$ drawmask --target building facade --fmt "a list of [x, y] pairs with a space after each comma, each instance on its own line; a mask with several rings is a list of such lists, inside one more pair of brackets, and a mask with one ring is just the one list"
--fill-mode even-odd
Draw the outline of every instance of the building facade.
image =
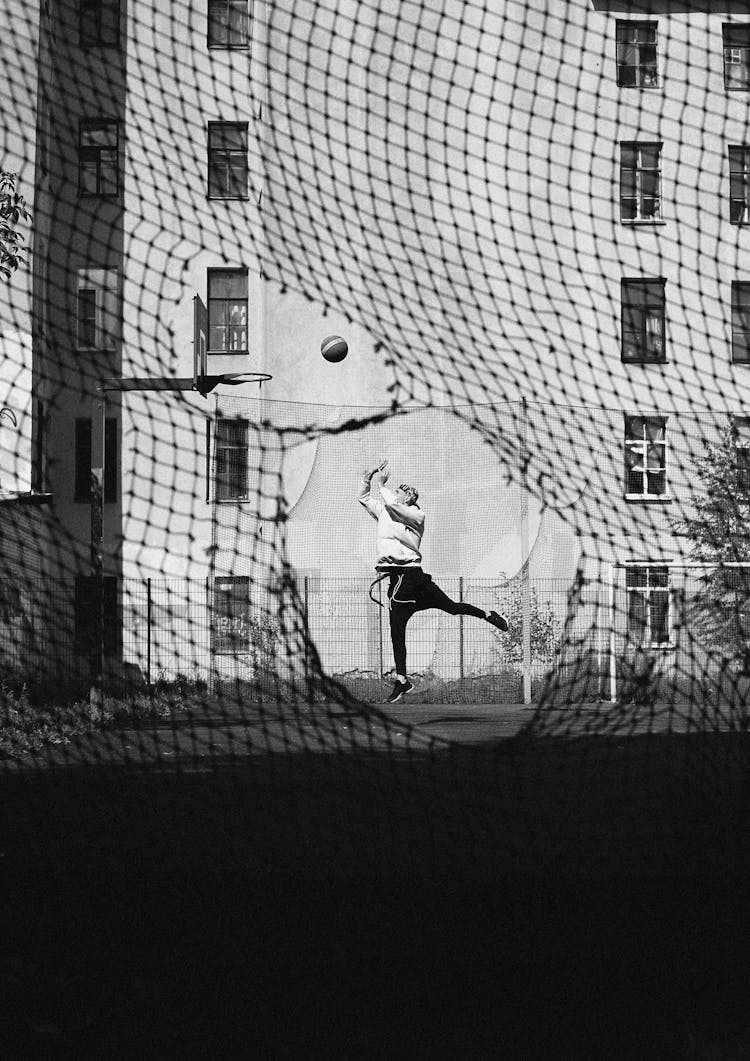
[[[253, 612], [253, 592], [271, 592], [282, 568], [305, 578], [362, 577], [371, 565], [366, 526], [353, 500], [362, 468], [389, 455], [400, 478], [417, 480], [430, 515], [435, 574], [510, 580], [521, 570], [571, 581], [579, 569], [598, 581], [612, 562], [664, 569], [687, 553], [669, 521], [689, 495], [691, 456], [731, 418], [744, 438], [749, 414], [750, 275], [744, 272], [750, 148], [747, 144], [750, 16], [735, 5], [572, 1], [558, 5], [510, 3], [493, 14], [456, 2], [439, 15], [417, 4], [284, 5], [227, 0], [157, 5], [145, 0], [64, 0], [42, 7], [38, 67], [33, 380], [35, 483], [53, 496], [59, 548], [46, 554], [46, 575], [71, 580], [70, 606], [60, 634], [85, 658], [92, 550], [90, 469], [104, 449], [104, 567], [109, 580], [188, 579], [207, 587], [199, 640], [215, 644], [217, 622]], [[208, 399], [181, 391], [108, 392], [103, 439], [97, 387], [103, 378], [183, 379], [193, 373], [196, 295], [205, 307], [208, 372], [269, 372], [263, 387], [220, 388]], [[335, 367], [320, 359], [320, 340], [328, 334], [345, 334], [351, 354]], [[111, 589], [111, 627], [142, 624], [142, 605], [126, 606]], [[409, 414], [378, 427], [393, 402]], [[128, 655], [123, 640], [113, 639], [112, 654]], [[424, 407], [434, 411], [435, 424], [418, 421]]]

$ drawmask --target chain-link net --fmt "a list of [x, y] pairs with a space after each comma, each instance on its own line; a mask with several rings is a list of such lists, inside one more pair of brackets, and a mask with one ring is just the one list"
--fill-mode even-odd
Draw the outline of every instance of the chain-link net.
[[[324, 952], [343, 981], [359, 940], [372, 970], [380, 928], [350, 893], [362, 887], [392, 923], [385, 954], [420, 920], [430, 926], [412, 940], [432, 964], [457, 962], [466, 977], [476, 947], [524, 953], [522, 983], [547, 962], [550, 1002], [562, 951], [588, 952], [588, 984], [631, 949], [613, 927], [611, 950], [586, 925], [581, 881], [611, 927], [613, 881], [635, 881], [621, 908], [694, 973], [686, 999], [704, 985], [695, 965], [710, 929], [690, 948], [678, 928], [702, 906], [685, 878], [736, 883], [747, 870], [747, 735], [750, 692], [750, 286], [744, 261], [749, 188], [750, 13], [739, 3], [566, 0], [562, 3], [392, 0], [12, 1], [3, 34], [5, 125], [0, 158], [0, 764], [18, 882], [10, 909], [17, 1004], [35, 973], [23, 970], [23, 932], [44, 874], [59, 893], [31, 935], [52, 966], [61, 958], [47, 937], [84, 938], [82, 903], [102, 925], [146, 883], [119, 940], [148, 985], [169, 973], [150, 950], [125, 945], [149, 905], [169, 898], [188, 921], [173, 961], [189, 963], [205, 926], [215, 972], [225, 959], [246, 973], [253, 943], [270, 969], [269, 995], [302, 999]], [[25, 1031], [55, 1050], [106, 1041], [97, 1056], [158, 1056], [91, 1021], [41, 1017]], [[202, 880], [242, 922], [241, 945], [195, 900]], [[517, 1017], [505, 1030], [523, 1057], [543, 1056], [542, 1032]], [[699, 1057], [700, 1029], [691, 1041], [653, 1038], [654, 1056]], [[85, 983], [73, 960], [54, 981], [63, 1010]], [[340, 334], [349, 348], [338, 364], [321, 358], [322, 340]], [[467, 924], [447, 899], [473, 890], [478, 903]], [[622, 1058], [652, 1056], [620, 1024]], [[88, 943], [73, 953], [104, 970], [107, 952]], [[248, 1033], [259, 1056], [276, 1056], [272, 1034]], [[100, 994], [99, 1004], [123, 1037], [127, 1017]], [[130, 1003], [149, 1024], [148, 987], [136, 987]], [[661, 936], [646, 910], [677, 909]], [[415, 965], [404, 988], [408, 1009], [420, 993]], [[244, 886], [253, 895], [253, 930], [242, 915]], [[409, 596], [408, 567], [431, 575]], [[33, 837], [34, 870], [17, 853]], [[501, 1056], [491, 1036], [474, 1056]], [[483, 911], [496, 934], [481, 947]], [[312, 1035], [315, 1005], [299, 1018]], [[354, 1056], [340, 1041], [326, 1056]]]

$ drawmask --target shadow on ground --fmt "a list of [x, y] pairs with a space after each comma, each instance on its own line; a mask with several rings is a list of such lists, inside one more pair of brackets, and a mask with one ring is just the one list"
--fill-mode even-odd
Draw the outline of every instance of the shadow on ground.
[[647, 737], [621, 741], [503, 741], [479, 754], [456, 747], [389, 754], [300, 754], [213, 757], [209, 771], [188, 760], [148, 766], [29, 770], [0, 778], [3, 827], [2, 1004], [0, 1055], [11, 1058], [457, 1058], [539, 1059], [550, 1057], [620, 1061], [747, 1058], [750, 1045], [747, 872], [750, 867], [746, 737]]

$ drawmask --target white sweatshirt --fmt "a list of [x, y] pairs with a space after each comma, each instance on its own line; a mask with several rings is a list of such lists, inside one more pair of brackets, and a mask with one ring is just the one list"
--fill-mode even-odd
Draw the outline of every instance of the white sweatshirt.
[[363, 479], [358, 499], [359, 503], [378, 521], [377, 540], [378, 557], [375, 569], [381, 570], [388, 567], [415, 567], [421, 565], [422, 556], [420, 551], [421, 541], [424, 529], [424, 513], [418, 505], [414, 504], [397, 503], [394, 492], [381, 483], [379, 489], [381, 499], [376, 499], [371, 495], [371, 483]]

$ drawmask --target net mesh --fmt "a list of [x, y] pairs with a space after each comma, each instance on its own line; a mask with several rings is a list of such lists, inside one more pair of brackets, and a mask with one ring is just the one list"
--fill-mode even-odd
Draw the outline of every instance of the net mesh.
[[[750, 390], [750, 285], [743, 270], [749, 186], [750, 21], [743, 6], [570, 0], [564, 3], [385, 0], [153, 3], [142, 0], [46, 0], [37, 9], [13, 0], [0, 47], [6, 72], [0, 192], [0, 771], [16, 823], [12, 851], [33, 835], [38, 868], [19, 878], [14, 910], [42, 866], [61, 889], [34, 942], [85, 894], [89, 869], [106, 877], [112, 902], [128, 896], [138, 875], [121, 869], [129, 853], [150, 866], [169, 828], [178, 836], [163, 865], [183, 865], [189, 847], [191, 883], [211, 864], [209, 887], [234, 893], [248, 872], [259, 897], [277, 888], [276, 916], [298, 908], [294, 874], [345, 881], [431, 881], [447, 879], [591, 881], [741, 876], [747, 863], [747, 730], [750, 689]], [[387, 490], [413, 483], [425, 521], [421, 563], [454, 609], [417, 611], [406, 629], [408, 696], [389, 705], [396, 674], [388, 580], [374, 585], [378, 531], [362, 505], [362, 476], [388, 459], [391, 479], [372, 477], [371, 496], [391, 506]], [[350, 350], [338, 365], [321, 360], [321, 341], [340, 333]], [[267, 382], [230, 386], [225, 374], [268, 372]], [[516, 945], [536, 923], [527, 904], [518, 914]], [[506, 630], [466, 611], [467, 606], [507, 616]], [[188, 886], [168, 891], [199, 922]], [[47, 818], [60, 776], [77, 778]], [[443, 951], [425, 934], [419, 941], [435, 960]]]

